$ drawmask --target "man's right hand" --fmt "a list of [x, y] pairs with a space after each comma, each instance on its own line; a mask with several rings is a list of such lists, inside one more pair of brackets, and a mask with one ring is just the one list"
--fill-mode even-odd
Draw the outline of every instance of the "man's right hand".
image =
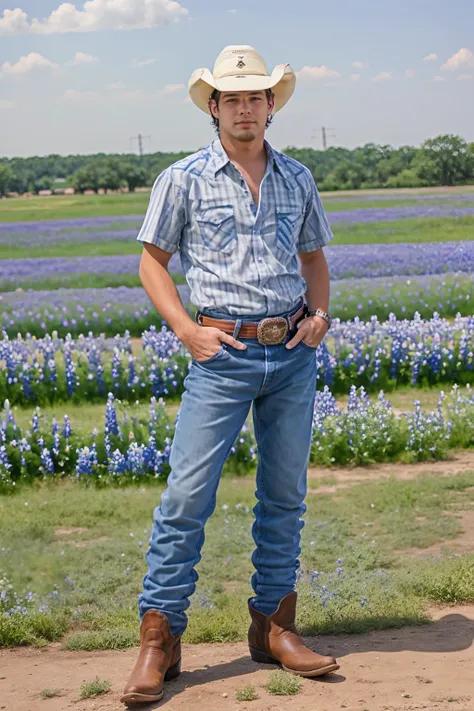
[[202, 326], [193, 323], [193, 328], [180, 339], [196, 361], [204, 361], [209, 359], [216, 355], [219, 351], [222, 343], [225, 343], [239, 350], [246, 350], [247, 346], [218, 328]]

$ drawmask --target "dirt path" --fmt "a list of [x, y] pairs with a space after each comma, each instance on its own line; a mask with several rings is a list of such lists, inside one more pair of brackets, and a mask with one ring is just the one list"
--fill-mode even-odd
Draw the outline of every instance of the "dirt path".
[[[367, 466], [353, 467], [312, 467], [308, 469], [308, 493], [335, 493], [340, 489], [349, 487], [362, 482], [377, 481], [394, 476], [399, 480], [405, 480], [414, 479], [425, 474], [435, 474], [439, 476], [448, 476], [460, 473], [474, 471], [474, 449], [469, 450], [454, 450], [449, 453], [450, 459], [443, 461], [423, 462], [408, 464], [397, 463], [375, 464]], [[327, 478], [334, 480], [334, 485], [319, 485], [318, 479], [327, 480]]]
[[[415, 711], [472, 711], [474, 707], [474, 606], [432, 609], [433, 623], [426, 626], [372, 632], [364, 635], [347, 635], [306, 638], [309, 644], [319, 651], [334, 654], [342, 665], [339, 671], [325, 678], [302, 680], [302, 690], [296, 696], [272, 696], [263, 687], [273, 666], [252, 663], [246, 643], [184, 645], [182, 674], [165, 686], [165, 698], [155, 705], [143, 706], [144, 711], [159, 708], [175, 711], [197, 709], [219, 711], [287, 711], [335, 711], [341, 709], [348, 711]], [[125, 708], [119, 701], [123, 686], [136, 658], [136, 650], [82, 653], [61, 651], [58, 644], [41, 650], [25, 649], [4, 650], [0, 652], [0, 708], [9, 711], [62, 711], [67, 709], [112, 711]], [[96, 675], [111, 682], [111, 692], [95, 699], [79, 701], [79, 689], [82, 682], [93, 680]], [[234, 692], [248, 684], [255, 686], [260, 699], [250, 702], [236, 702]], [[42, 688], [62, 688], [64, 696], [45, 700], [39, 696]]]

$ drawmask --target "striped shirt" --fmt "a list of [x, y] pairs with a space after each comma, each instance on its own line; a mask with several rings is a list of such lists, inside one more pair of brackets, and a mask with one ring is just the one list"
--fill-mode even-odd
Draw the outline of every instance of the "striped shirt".
[[230, 160], [220, 141], [217, 137], [210, 145], [170, 166], [159, 175], [153, 186], [147, 211], [137, 239], [157, 246], [170, 253], [179, 252], [192, 303], [202, 311], [218, 311], [230, 316], [270, 316], [291, 310], [306, 291], [306, 283], [300, 273], [297, 254], [317, 250], [328, 244], [333, 237], [311, 172], [299, 162], [275, 150], [265, 141], [267, 167], [260, 188], [259, 202], [256, 208], [250, 191], [241, 173]]

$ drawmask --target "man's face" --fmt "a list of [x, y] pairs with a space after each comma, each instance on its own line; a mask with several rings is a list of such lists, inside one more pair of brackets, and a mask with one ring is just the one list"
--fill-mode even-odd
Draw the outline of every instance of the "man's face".
[[264, 133], [267, 120], [273, 109], [274, 102], [273, 97], [268, 101], [265, 91], [241, 91], [237, 92], [225, 92], [221, 93], [218, 107], [215, 101], [211, 101], [211, 110], [214, 116], [219, 119], [219, 129], [221, 134], [227, 134], [237, 140], [248, 142], [253, 140]]

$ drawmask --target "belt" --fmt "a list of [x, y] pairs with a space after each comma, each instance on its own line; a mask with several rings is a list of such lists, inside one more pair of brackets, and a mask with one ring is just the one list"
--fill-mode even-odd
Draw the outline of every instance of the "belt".
[[[258, 322], [242, 321], [237, 333], [235, 337], [248, 338], [257, 338], [260, 344], [265, 345], [274, 345], [283, 343], [287, 335], [304, 316], [307, 311], [307, 306], [303, 305], [296, 313], [291, 316], [270, 317], [262, 319]], [[218, 319], [206, 316], [198, 311], [196, 317], [196, 322], [202, 326], [215, 327], [231, 335], [235, 333], [238, 322], [225, 319]]]

